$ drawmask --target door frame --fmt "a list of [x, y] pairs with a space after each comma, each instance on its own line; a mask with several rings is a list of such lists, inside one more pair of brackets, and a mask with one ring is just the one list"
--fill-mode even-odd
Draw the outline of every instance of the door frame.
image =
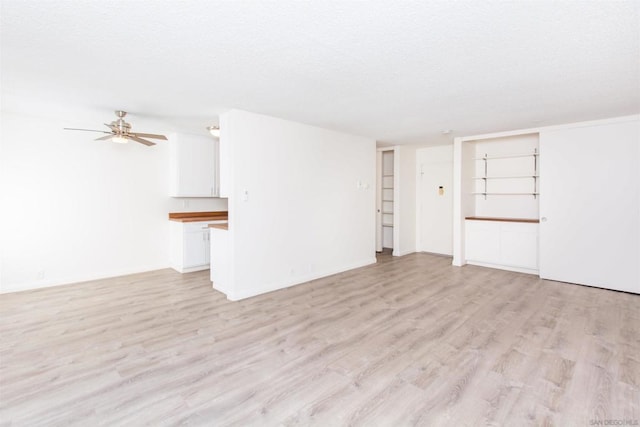
[[382, 161], [384, 152], [392, 151], [394, 154], [394, 203], [393, 207], [394, 223], [394, 247], [396, 239], [395, 237], [396, 231], [397, 212], [396, 193], [397, 158], [395, 147], [378, 147], [376, 154], [376, 234], [376, 252], [382, 252], [383, 248], [382, 204], [382, 185], [383, 163]]

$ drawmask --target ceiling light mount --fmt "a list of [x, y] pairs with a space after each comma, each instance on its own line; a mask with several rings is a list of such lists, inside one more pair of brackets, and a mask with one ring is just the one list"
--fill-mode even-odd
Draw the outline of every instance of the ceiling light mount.
[[219, 126], [208, 126], [207, 129], [211, 135], [217, 138], [221, 137], [220, 136], [220, 130]]

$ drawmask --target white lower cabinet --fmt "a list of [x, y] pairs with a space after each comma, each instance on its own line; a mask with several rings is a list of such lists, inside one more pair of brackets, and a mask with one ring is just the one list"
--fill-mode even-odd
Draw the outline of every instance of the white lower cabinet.
[[467, 263], [537, 274], [538, 270], [538, 223], [490, 221], [480, 220], [465, 220], [465, 256]]
[[226, 221], [170, 222], [171, 267], [181, 273], [210, 269], [210, 231], [209, 224], [222, 223], [227, 222]]
[[465, 229], [466, 235], [466, 257], [467, 261], [475, 261], [480, 262], [495, 263], [500, 260], [500, 223], [491, 221], [466, 221]]

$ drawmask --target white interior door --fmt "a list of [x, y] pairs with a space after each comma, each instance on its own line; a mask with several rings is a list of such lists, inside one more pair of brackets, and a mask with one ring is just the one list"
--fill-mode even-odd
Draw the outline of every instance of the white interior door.
[[417, 151], [418, 185], [418, 199], [417, 203], [418, 213], [418, 239], [417, 246], [419, 251], [450, 255], [452, 255], [453, 245], [453, 147], [449, 145], [421, 149]]
[[540, 136], [540, 274], [542, 278], [632, 292], [640, 294], [640, 150], [640, 122], [635, 121], [542, 132]]

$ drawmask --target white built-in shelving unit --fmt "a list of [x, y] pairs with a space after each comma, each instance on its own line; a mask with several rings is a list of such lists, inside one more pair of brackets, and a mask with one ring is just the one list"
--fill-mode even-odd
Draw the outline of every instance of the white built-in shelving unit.
[[382, 155], [382, 229], [383, 248], [393, 248], [394, 207], [394, 151], [384, 151]]
[[454, 182], [453, 265], [460, 266], [471, 264], [537, 274], [543, 279], [594, 286], [640, 294], [640, 215], [640, 180], [639, 165], [640, 115], [454, 138]]
[[[491, 156], [485, 153], [484, 156], [473, 158], [476, 162], [480, 161], [482, 164], [480, 167], [482, 175], [473, 177], [474, 180], [480, 180], [482, 185], [481, 191], [473, 191], [474, 195], [488, 196], [532, 196], [536, 199], [539, 194], [538, 189], [538, 180], [539, 176], [538, 165], [538, 152], [536, 147], [531, 153], [527, 153], [506, 155], [497, 155]], [[495, 166], [493, 161], [509, 161], [523, 158], [531, 160], [531, 165], [516, 165], [517, 169], [508, 165], [508, 169], [517, 172], [514, 174], [499, 175], [494, 173]], [[522, 185], [516, 185], [517, 188], [527, 189], [528, 186], [529, 191], [490, 191], [492, 180], [521, 180]], [[504, 170], [504, 165], [500, 168]], [[520, 184], [516, 181], [515, 184]]]
[[466, 263], [533, 273], [537, 273], [538, 265], [538, 252], [539, 182], [540, 178], [539, 161], [539, 139], [537, 134], [526, 134], [508, 137], [471, 140], [463, 142], [461, 165], [462, 169], [462, 187], [467, 196], [463, 197], [462, 205], [465, 224], [463, 228], [465, 247], [464, 258]]

